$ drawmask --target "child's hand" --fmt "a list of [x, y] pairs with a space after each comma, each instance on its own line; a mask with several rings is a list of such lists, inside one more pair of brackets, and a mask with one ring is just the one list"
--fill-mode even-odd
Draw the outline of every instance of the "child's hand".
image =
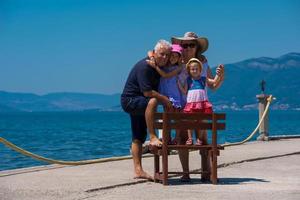
[[155, 62], [154, 57], [149, 57], [151, 58], [146, 60], [147, 64], [154, 68], [156, 68], [157, 67]]

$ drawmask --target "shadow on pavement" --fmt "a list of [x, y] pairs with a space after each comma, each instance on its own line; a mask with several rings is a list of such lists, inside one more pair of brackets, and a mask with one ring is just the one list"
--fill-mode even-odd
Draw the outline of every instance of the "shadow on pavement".
[[[255, 182], [271, 182], [263, 179], [251, 178], [219, 178], [218, 180], [218, 184], [216, 185], [235, 185], [244, 183]], [[209, 181], [204, 181], [206, 182], [201, 181], [201, 178], [192, 178], [190, 182], [181, 182], [180, 179], [176, 178], [172, 178], [174, 179], [169, 179], [168, 182], [170, 186], [183, 185], [187, 185], [204, 184], [211, 184], [211, 182]]]
[[224, 185], [231, 185], [244, 183], [251, 182], [271, 182], [263, 179], [251, 178], [219, 178], [219, 183], [217, 184]]

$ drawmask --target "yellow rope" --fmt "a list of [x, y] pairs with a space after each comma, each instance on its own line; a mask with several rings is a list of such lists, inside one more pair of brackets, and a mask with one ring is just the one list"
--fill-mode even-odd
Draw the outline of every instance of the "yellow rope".
[[[52, 164], [71, 165], [82, 165], [99, 163], [106, 162], [123, 160], [132, 158], [132, 156], [124, 156], [118, 157], [104, 158], [91, 160], [75, 161], [67, 161], [57, 160], [46, 158], [42, 156], [40, 156], [25, 150], [8, 141], [1, 137], [0, 138], [0, 143], [2, 143], [8, 147], [26, 156], [28, 156], [37, 160], [43, 161]], [[149, 157], [149, 155], [145, 156], [143, 157]]]
[[267, 105], [261, 118], [257, 126], [251, 134], [244, 140], [240, 142], [230, 143], [225, 144], [221, 145], [221, 146], [225, 147], [239, 145], [243, 144], [249, 141], [255, 134], [259, 128], [266, 115], [268, 111], [269, 107], [270, 104], [273, 99], [272, 95], [270, 95], [267, 99]]
[[[0, 138], [0, 143], [2, 143], [8, 147], [26, 156], [28, 156], [37, 160], [47, 162], [51, 164], [72, 165], [82, 165], [99, 163], [113, 161], [117, 161], [121, 160], [130, 159], [133, 157], [131, 156], [124, 156], [118, 157], [104, 158], [91, 160], [75, 161], [66, 161], [50, 159], [30, 152], [23, 149], [8, 141], [1, 137]], [[265, 110], [262, 116], [260, 121], [255, 129], [249, 136], [249, 137], [244, 140], [240, 142], [224, 144], [221, 146], [225, 147], [243, 144], [244, 143], [250, 140], [257, 131], [263, 120], [269, 108], [269, 106], [272, 100], [272, 96], [271, 94], [267, 100], [268, 102]], [[142, 157], [150, 157], [154, 155], [152, 155], [145, 155]]]

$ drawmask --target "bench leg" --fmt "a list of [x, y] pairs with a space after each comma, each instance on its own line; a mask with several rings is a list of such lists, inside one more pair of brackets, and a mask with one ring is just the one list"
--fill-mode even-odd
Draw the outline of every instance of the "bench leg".
[[159, 176], [160, 168], [159, 155], [155, 154], [154, 155], [154, 182], [158, 182], [159, 179], [157, 179]]
[[168, 185], [168, 152], [167, 147], [163, 146], [162, 151], [162, 160], [163, 170], [162, 168], [163, 172], [163, 185]]
[[211, 180], [212, 184], [217, 184], [217, 156], [218, 152], [213, 150], [209, 153], [211, 153], [211, 167], [212, 165], [211, 170]]

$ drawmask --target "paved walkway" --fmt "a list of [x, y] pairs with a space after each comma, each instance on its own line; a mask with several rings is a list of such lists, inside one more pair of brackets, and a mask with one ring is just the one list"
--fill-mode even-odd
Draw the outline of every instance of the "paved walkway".
[[[251, 200], [262, 199], [277, 199], [300, 200], [300, 139], [289, 139], [287, 140], [281, 140], [265, 142], [253, 142], [238, 146], [227, 147], [221, 154], [218, 161], [220, 167], [218, 171], [218, 175], [220, 179], [220, 183], [216, 185], [201, 183], [199, 175], [192, 175], [193, 179], [191, 183], [180, 183], [177, 178], [170, 179], [170, 186], [165, 186], [156, 183], [132, 180], [132, 160], [127, 160], [72, 167], [53, 165], [18, 170], [0, 171], [0, 200], [6, 200], [63, 199], [67, 200], [80, 199], [94, 200], [99, 199], [206, 199], [231, 199], [247, 199]], [[191, 169], [199, 169], [200, 163], [198, 152], [192, 152], [190, 159]], [[177, 154], [170, 157], [170, 167], [172, 170], [180, 170], [180, 165]], [[153, 172], [153, 158], [143, 158], [144, 169], [149, 172]]]

